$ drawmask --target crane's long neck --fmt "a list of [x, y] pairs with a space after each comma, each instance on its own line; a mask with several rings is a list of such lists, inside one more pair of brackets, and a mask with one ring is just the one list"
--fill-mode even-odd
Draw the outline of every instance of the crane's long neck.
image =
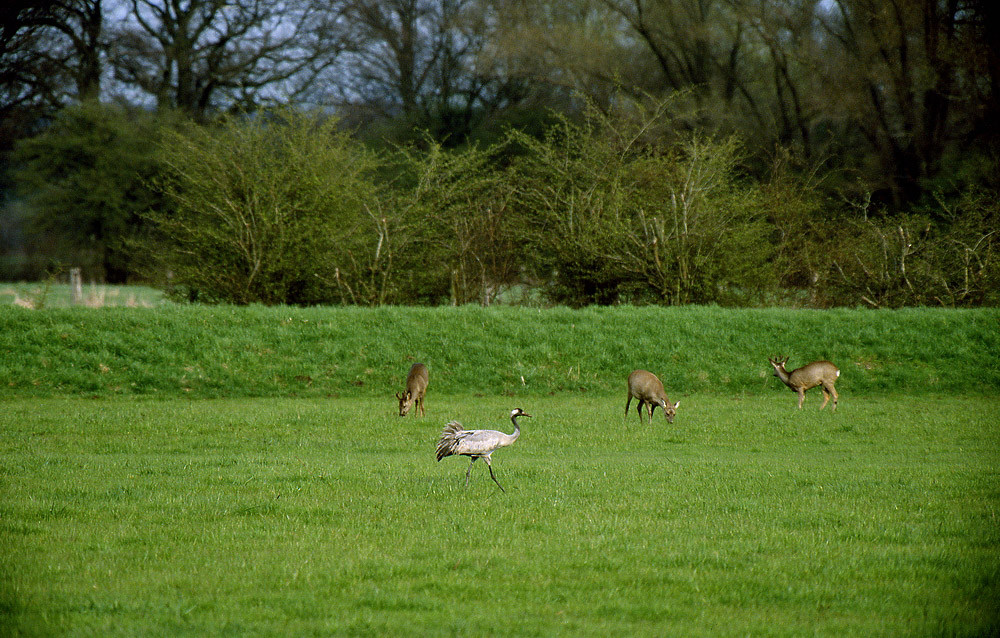
[[512, 416], [511, 419], [515, 429], [513, 433], [509, 435], [508, 445], [514, 442], [520, 435], [520, 430], [519, 426], [517, 422], [517, 416]]

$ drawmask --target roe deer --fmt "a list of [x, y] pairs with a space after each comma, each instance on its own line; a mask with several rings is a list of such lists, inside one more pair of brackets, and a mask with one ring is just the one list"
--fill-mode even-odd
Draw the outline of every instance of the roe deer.
[[[428, 369], [423, 363], [415, 363], [411, 368], [406, 380], [406, 388], [403, 394], [396, 393], [396, 397], [399, 401], [399, 416], [405, 416], [409, 413], [410, 409], [419, 407], [421, 416], [425, 416], [424, 399], [429, 380]], [[416, 409], [414, 409], [414, 416], [416, 416]]]
[[667, 421], [672, 424], [675, 416], [675, 411], [680, 402], [673, 404], [668, 399], [661, 381], [653, 374], [644, 370], [635, 370], [628, 376], [628, 397], [625, 408], [625, 418], [627, 419], [628, 412], [632, 398], [638, 399], [637, 409], [641, 424], [644, 404], [648, 404], [649, 423], [651, 424], [654, 410], [657, 406], [661, 407]]
[[799, 395], [798, 408], [802, 409], [805, 391], [820, 385], [825, 399], [819, 409], [824, 409], [832, 395], [833, 398], [833, 411], [837, 410], [838, 396], [834, 384], [840, 374], [839, 370], [831, 361], [821, 360], [813, 362], [789, 372], [785, 368], [788, 358], [775, 357], [768, 359], [774, 369], [774, 374], [786, 385]]

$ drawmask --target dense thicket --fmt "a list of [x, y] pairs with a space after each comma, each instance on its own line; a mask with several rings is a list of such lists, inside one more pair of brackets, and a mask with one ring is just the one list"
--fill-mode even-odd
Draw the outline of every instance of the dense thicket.
[[573, 306], [620, 303], [763, 305], [970, 306], [996, 304], [1000, 277], [997, 202], [983, 195], [960, 200], [952, 210], [929, 210], [921, 215], [887, 216], [863, 203], [853, 208], [828, 199], [817, 184], [791, 176], [780, 165], [763, 178], [746, 172], [744, 145], [734, 138], [714, 139], [693, 135], [662, 145], [655, 133], [667, 105], [637, 119], [607, 117], [595, 111], [580, 124], [564, 119], [539, 139], [516, 132], [499, 146], [448, 151], [430, 140], [423, 149], [375, 154], [338, 131], [329, 119], [284, 111], [264, 119], [232, 118], [214, 128], [194, 127], [167, 136], [159, 156], [164, 177], [157, 184], [167, 204], [142, 216], [151, 229], [148, 247], [137, 252], [153, 258], [149, 278], [169, 277], [175, 295], [197, 300], [232, 303], [485, 304], [529, 293], [547, 302]]

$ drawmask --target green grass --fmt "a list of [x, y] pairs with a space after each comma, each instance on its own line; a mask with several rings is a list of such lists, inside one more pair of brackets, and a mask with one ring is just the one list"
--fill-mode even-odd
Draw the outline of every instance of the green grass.
[[211, 307], [170, 305], [156, 308], [55, 308], [39, 311], [0, 305], [0, 393], [6, 396], [105, 396], [128, 395], [214, 397], [260, 396], [337, 397], [376, 397], [401, 389], [411, 363], [421, 360], [430, 367], [430, 393], [535, 396], [562, 393], [618, 394], [635, 367], [656, 372], [673, 400], [690, 393], [751, 394], [788, 392], [772, 375], [767, 356], [790, 355], [790, 368], [825, 357], [843, 370], [837, 387], [845, 395], [881, 395], [887, 392], [982, 394], [1000, 394], [1000, 309], [959, 310], [925, 309], [882, 311], [735, 310], [713, 307], [619, 307], [576, 310], [501, 307], [419, 308], [365, 308]]
[[[814, 396], [800, 412], [788, 390], [780, 394], [735, 397], [692, 392], [671, 427], [661, 418], [647, 428], [631, 417], [623, 426], [624, 394], [498, 397], [428, 394], [428, 417], [399, 419], [390, 393], [381, 398], [274, 398], [250, 400], [9, 399], [0, 413], [0, 633], [7, 635], [244, 635], [793, 636], [996, 635], [1000, 594], [1000, 430], [998, 397], [844, 396], [837, 414], [819, 410]], [[465, 458], [433, 459], [435, 438], [447, 419], [510, 431], [505, 412], [518, 405], [532, 413], [517, 444], [494, 454], [494, 468], [507, 493], [500, 492], [477, 462], [469, 489], [463, 489]]]

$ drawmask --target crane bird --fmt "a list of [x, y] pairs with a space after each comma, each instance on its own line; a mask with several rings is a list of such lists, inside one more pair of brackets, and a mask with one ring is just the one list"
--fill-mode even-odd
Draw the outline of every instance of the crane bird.
[[436, 455], [438, 461], [445, 457], [452, 455], [465, 455], [471, 457], [471, 461], [466, 473], [466, 487], [468, 486], [472, 466], [478, 458], [482, 458], [487, 464], [491, 477], [501, 490], [505, 492], [504, 488], [498, 482], [493, 472], [491, 464], [491, 455], [496, 449], [513, 444], [519, 438], [520, 430], [517, 420], [518, 417], [532, 417], [520, 408], [516, 408], [509, 413], [515, 429], [513, 433], [508, 435], [500, 431], [492, 430], [465, 430], [460, 422], [454, 421], [449, 422], [443, 430], [437, 445]]

